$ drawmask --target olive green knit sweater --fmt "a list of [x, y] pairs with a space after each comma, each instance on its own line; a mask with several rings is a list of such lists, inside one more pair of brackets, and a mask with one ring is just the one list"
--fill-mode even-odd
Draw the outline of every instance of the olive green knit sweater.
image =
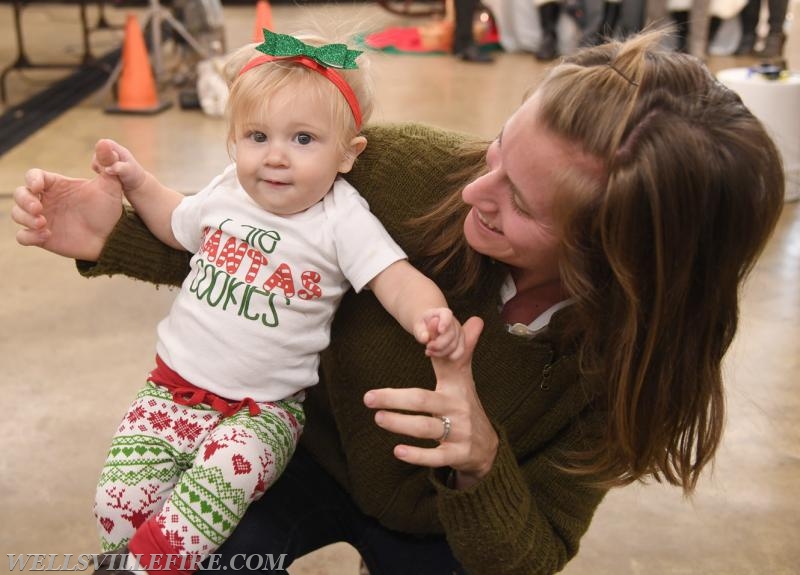
[[[605, 492], [557, 469], [553, 462], [565, 462], [564, 453], [585, 446], [603, 420], [593, 409], [592, 395], [577, 372], [577, 363], [569, 347], [555, 343], [566, 309], [555, 315], [547, 331], [530, 341], [508, 334], [499, 316], [497, 294], [505, 271], [497, 265], [476, 294], [452, 305], [461, 321], [474, 314], [484, 318], [485, 328], [475, 352], [474, 373], [479, 397], [500, 435], [500, 446], [492, 471], [478, 486], [462, 491], [451, 490], [441, 481], [443, 474], [403, 463], [392, 457], [392, 448], [401, 438], [377, 427], [362, 400], [365, 391], [375, 387], [433, 387], [433, 369], [417, 343], [388, 315], [369, 292], [345, 295], [332, 327], [331, 347], [322, 356], [320, 384], [308, 391], [307, 426], [301, 443], [351, 494], [361, 509], [391, 529], [412, 533], [444, 533], [458, 559], [471, 575], [536, 574], [557, 572], [573, 556]], [[348, 179], [364, 195], [373, 211], [402, 245], [401, 226], [409, 217], [423, 213], [449, 189], [447, 175], [464, 167], [465, 160], [453, 152], [466, 137], [420, 125], [373, 126], [365, 131], [369, 144]], [[134, 214], [125, 213], [96, 264], [78, 262], [82, 273], [88, 276], [120, 273], [155, 283], [180, 285], [188, 269], [188, 255], [158, 244]]]

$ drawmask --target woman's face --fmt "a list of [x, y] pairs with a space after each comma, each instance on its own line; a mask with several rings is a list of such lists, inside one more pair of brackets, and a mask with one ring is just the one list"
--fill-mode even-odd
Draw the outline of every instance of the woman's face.
[[553, 202], [558, 192], [557, 185], [559, 175], [569, 168], [575, 169], [577, 163], [599, 166], [599, 162], [581, 151], [580, 147], [552, 133], [537, 121], [538, 108], [536, 96], [526, 101], [507, 122], [500, 135], [490, 146], [487, 153], [488, 173], [467, 185], [463, 191], [463, 200], [472, 207], [467, 216], [464, 226], [465, 237], [470, 246], [480, 253], [512, 266], [518, 288], [538, 286], [559, 280], [558, 247], [560, 241], [553, 215]]

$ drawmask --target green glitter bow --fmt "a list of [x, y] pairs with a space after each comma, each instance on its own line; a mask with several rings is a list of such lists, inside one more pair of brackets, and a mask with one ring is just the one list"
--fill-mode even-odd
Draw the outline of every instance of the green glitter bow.
[[264, 42], [255, 48], [261, 52], [276, 57], [284, 57], [305, 56], [314, 60], [323, 66], [342, 69], [357, 69], [356, 58], [363, 52], [356, 50], [349, 50], [345, 44], [330, 44], [317, 47], [305, 44], [293, 36], [275, 33], [263, 28]]

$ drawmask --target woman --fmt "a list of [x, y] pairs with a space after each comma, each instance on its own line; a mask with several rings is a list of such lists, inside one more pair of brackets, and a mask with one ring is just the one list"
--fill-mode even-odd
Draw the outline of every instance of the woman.
[[[334, 321], [331, 347], [323, 356], [319, 385], [311, 390], [306, 403], [308, 422], [299, 450], [279, 482], [249, 512], [210, 568], [221, 569], [249, 554], [286, 554], [283, 568], [295, 557], [333, 541], [351, 541], [373, 573], [533, 574], [558, 572], [573, 555], [607, 489], [651, 476], [691, 492], [719, 444], [723, 422], [723, 395], [720, 362], [736, 331], [739, 289], [774, 227], [782, 206], [783, 176], [778, 152], [759, 122], [697, 59], [661, 49], [661, 33], [650, 33], [629, 40], [588, 49], [563, 60], [510, 119], [486, 153], [486, 164], [476, 173], [476, 158], [484, 152], [453, 135], [417, 126], [373, 128], [366, 133], [370, 144], [349, 177], [413, 260], [441, 286], [459, 319], [466, 320], [467, 355], [458, 362], [434, 361], [435, 376], [415, 345], [368, 294], [346, 296]], [[181, 283], [189, 256], [157, 244], [130, 213], [120, 220], [119, 184], [103, 175], [86, 182], [32, 169], [15, 193], [19, 242], [90, 261], [79, 264], [86, 275], [124, 273], [159, 283]], [[131, 261], [133, 249], [146, 260]]]

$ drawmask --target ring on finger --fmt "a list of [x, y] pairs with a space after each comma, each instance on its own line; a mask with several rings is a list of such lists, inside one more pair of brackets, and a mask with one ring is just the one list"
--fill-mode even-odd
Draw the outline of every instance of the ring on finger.
[[441, 436], [436, 440], [440, 443], [445, 441], [448, 437], [450, 433], [451, 429], [451, 421], [449, 417], [445, 416], [438, 416], [442, 422], [443, 426], [443, 431]]

